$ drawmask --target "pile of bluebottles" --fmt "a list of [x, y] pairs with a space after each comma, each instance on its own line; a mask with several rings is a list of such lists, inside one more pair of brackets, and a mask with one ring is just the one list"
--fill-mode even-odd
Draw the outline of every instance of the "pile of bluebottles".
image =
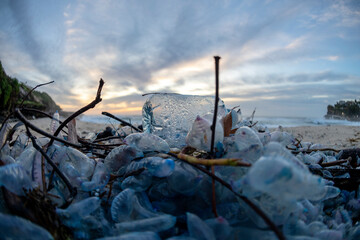
[[[131, 128], [127, 126], [116, 130], [117, 134], [124, 136], [123, 145], [114, 148], [103, 157], [90, 151], [84, 152], [57, 142], [46, 149], [46, 153], [78, 191], [70, 205], [63, 207], [71, 194], [60, 177], [52, 173], [52, 167], [46, 162], [42, 167], [42, 156], [33, 146], [25, 132], [20, 132], [14, 142], [2, 142], [0, 157], [0, 185], [2, 189], [20, 197], [35, 189], [43, 189], [44, 179], [47, 186], [52, 180], [52, 187], [47, 190], [48, 197], [56, 208], [56, 213], [63, 225], [70, 229], [73, 239], [271, 239], [278, 238], [260, 216], [251, 208], [220, 183], [215, 184], [217, 218], [212, 209], [212, 178], [190, 165], [168, 154], [170, 152], [180, 152], [186, 145], [196, 149], [195, 153], [205, 153], [210, 151], [213, 98], [170, 94], [157, 94], [150, 97], [143, 107], [143, 132], [131, 133]], [[332, 182], [312, 173], [308, 169], [323, 169], [328, 179], [333, 176], [318, 163], [337, 162], [342, 154], [334, 151], [314, 151], [309, 154], [302, 152], [300, 148], [321, 149], [321, 145], [304, 142], [300, 144], [294, 137], [280, 128], [272, 132], [260, 123], [254, 125], [253, 119], [243, 119], [239, 111], [226, 109], [220, 100], [215, 133], [215, 150], [217, 158], [238, 158], [252, 165], [248, 168], [232, 166], [218, 166], [214, 168], [216, 175], [231, 185], [233, 190], [246, 197], [260, 208], [280, 230], [287, 239], [322, 239], [327, 240], [360, 239], [360, 228], [357, 220], [360, 214], [360, 200], [355, 193], [339, 189]], [[0, 212], [0, 239], [50, 239], [54, 238], [45, 228], [23, 218], [11, 214], [2, 202]], [[224, 134], [224, 118], [231, 116], [231, 134]], [[44, 137], [36, 140], [38, 145], [46, 146], [50, 139]], [[101, 144], [118, 143], [119, 139], [104, 140]], [[327, 167], [331, 169], [349, 167], [345, 164]], [[298, 154], [291, 153], [286, 147], [298, 150]], [[89, 142], [95, 137], [89, 135]], [[1, 191], [0, 201], [4, 201]]]

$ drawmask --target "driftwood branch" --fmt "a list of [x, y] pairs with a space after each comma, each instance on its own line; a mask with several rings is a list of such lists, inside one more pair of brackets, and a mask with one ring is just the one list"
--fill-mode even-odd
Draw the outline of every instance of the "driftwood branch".
[[118, 136], [110, 136], [108, 137], [97, 139], [94, 140], [93, 143], [97, 143], [99, 142], [106, 141], [114, 139], [118, 139], [123, 140], [123, 138]]
[[142, 132], [142, 130], [140, 130], [140, 129], [125, 121], [107, 112], [102, 112], [102, 115], [104, 115], [114, 119], [122, 123], [123, 124], [132, 128], [138, 132]]
[[234, 166], [251, 167], [251, 163], [241, 162], [241, 159], [233, 158], [213, 159], [209, 159], [197, 158], [186, 154], [180, 153], [175, 156], [180, 159], [193, 164], [197, 164], [207, 166], [213, 166], [217, 165], [224, 166]]
[[77, 148], [81, 148], [82, 146], [78, 144], [71, 143], [61, 138], [56, 137], [38, 128], [27, 120], [20, 111], [21, 110], [17, 109], [15, 111], [16, 116], [20, 119], [19, 120], [23, 122], [26, 126], [42, 135], [43, 135], [49, 138], [53, 141], [55, 140], [63, 143], [70, 146]]
[[63, 181], [69, 190], [71, 196], [70, 200], [67, 201], [67, 205], [70, 204], [73, 199], [76, 195], [77, 193], [77, 189], [71, 185], [70, 181], [68, 179], [60, 170], [57, 166], [44, 151], [36, 142], [35, 138], [31, 133], [27, 124], [28, 123], [24, 123], [26, 128], [27, 133], [31, 140], [34, 148], [41, 153], [42, 157], [44, 157], [48, 163], [52, 166], [53, 169], [59, 176]]
[[280, 240], [285, 240], [285, 238], [283, 234], [271, 220], [262, 210], [253, 203], [246, 197], [241, 195], [232, 189], [231, 185], [225, 181], [209, 171], [202, 167], [188, 162], [181, 159], [177, 158], [177, 155], [172, 153], [168, 153], [169, 155], [178, 159], [188, 164], [201, 171], [228, 189], [234, 194], [242, 200], [260, 216], [276, 235]]
[[[92, 102], [80, 109], [67, 118], [63, 123], [62, 122], [56, 131], [55, 130], [54, 136], [57, 136], [60, 132], [66, 125], [68, 123], [73, 119], [90, 109], [95, 107], [98, 103], [102, 101], [101, 94], [102, 88], [104, 84], [104, 83], [103, 79], [100, 79], [96, 97]], [[53, 139], [49, 142], [49, 146], [51, 146], [52, 145], [54, 140]]]
[[107, 149], [109, 147], [116, 147], [121, 145], [125, 145], [123, 143], [109, 144], [99, 144], [86, 141], [82, 139], [78, 139], [78, 140], [81, 144], [85, 145], [84, 147], [94, 148]]
[[211, 139], [211, 143], [210, 152], [213, 157], [214, 153], [214, 148], [215, 134], [217, 115], [218, 110], [219, 92], [219, 63], [220, 59], [219, 55], [214, 57], [215, 61], [215, 85], [216, 87], [215, 92], [215, 96], [214, 105], [215, 103], [214, 110], [213, 121], [211, 126], [212, 134]]
[[[79, 137], [78, 136], [78, 141], [82, 144], [89, 147], [102, 148], [102, 149], [108, 147], [121, 145], [122, 144], [114, 145], [115, 144], [109, 145], [102, 145], [89, 142], [88, 142], [84, 140]], [[46, 113], [35, 109], [28, 108], [24, 108], [21, 110], [37, 112], [38, 113], [48, 117], [51, 119], [55, 119], [52, 116]], [[67, 134], [68, 134], [67, 132], [62, 129], [63, 132]], [[54, 136], [53, 137], [50, 133], [50, 135], [51, 140]], [[63, 122], [59, 120], [60, 124]], [[56, 139], [54, 139], [58, 141], [60, 140]], [[73, 143], [67, 142], [68, 143], [72, 144]], [[40, 133], [39, 131], [36, 132]], [[48, 137], [50, 136], [45, 135]], [[73, 145], [75, 148], [76, 146]], [[78, 148], [80, 145], [77, 146]], [[55, 120], [57, 120], [56, 118]], [[67, 127], [66, 125], [65, 127]]]
[[303, 153], [307, 153], [308, 154], [312, 152], [321, 151], [333, 151], [337, 153], [341, 151], [341, 150], [334, 149], [332, 148], [328, 148], [314, 149], [310, 149], [298, 150], [288, 147], [286, 147], [289, 151], [290, 149], [293, 154]]
[[351, 163], [349, 162], [353, 159], [350, 157], [347, 159], [343, 159], [335, 161], [324, 163], [320, 163], [320, 166], [323, 167], [328, 167], [333, 166], [340, 165], [344, 163]]
[[29, 91], [25, 97], [23, 99], [19, 107], [20, 108], [24, 107], [23, 106], [23, 104], [25, 101], [36, 88], [46, 85], [53, 83], [55, 82], [53, 81], [52, 81], [42, 84], [37, 85]]
[[[59, 121], [60, 124], [63, 122], [58, 119], [55, 119], [54, 117], [49, 114], [39, 110], [31, 108], [21, 108], [21, 111], [30, 112], [34, 112], [45, 116], [53, 120], [55, 120]], [[63, 132], [67, 135], [68, 133], [64, 130], [62, 128], [62, 132]]]
[[[218, 108], [219, 94], [219, 63], [220, 59], [219, 55], [214, 57], [215, 61], [215, 89], [214, 110], [213, 121], [211, 127], [212, 132], [211, 139], [210, 155], [214, 158], [214, 146], [215, 136], [216, 124]], [[216, 180], [212, 179], [212, 209], [215, 216], [215, 217], [219, 217], [218, 216], [216, 208], [216, 200], [215, 185], [215, 181]], [[213, 165], [211, 168], [211, 173], [215, 175], [215, 171]]]

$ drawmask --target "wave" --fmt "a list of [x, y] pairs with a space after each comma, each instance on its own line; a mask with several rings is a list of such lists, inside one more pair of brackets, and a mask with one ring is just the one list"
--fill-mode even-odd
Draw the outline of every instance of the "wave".
[[[335, 125], [356, 126], [360, 126], [360, 122], [356, 122], [352, 121], [331, 119], [319, 118], [294, 117], [256, 117], [255, 115], [254, 119], [255, 123], [257, 121], [261, 124], [265, 125], [269, 128], [276, 128], [279, 126], [287, 127], [308, 126]], [[116, 125], [120, 123], [118, 121], [106, 116], [102, 115], [84, 115], [81, 117], [81, 121], [95, 123], [107, 124], [112, 125], [110, 124]], [[142, 117], [139, 115], [115, 115], [118, 117], [133, 124], [138, 125], [142, 124]]]
[[270, 128], [275, 128], [279, 126], [288, 127], [309, 126], [333, 125], [357, 126], [360, 126], [360, 122], [358, 122], [343, 120], [330, 119], [320, 118], [298, 117], [262, 117], [256, 118], [255, 116], [254, 121], [258, 121], [262, 124]]

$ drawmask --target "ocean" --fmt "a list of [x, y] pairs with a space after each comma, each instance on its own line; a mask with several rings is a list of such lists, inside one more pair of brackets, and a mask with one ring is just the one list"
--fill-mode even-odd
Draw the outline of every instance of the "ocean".
[[[258, 117], [254, 116], [254, 122], [257, 121], [262, 124], [270, 128], [275, 128], [280, 125], [283, 127], [311, 126], [332, 125], [360, 126], [360, 122], [355, 122], [351, 121], [330, 119], [320, 118], [296, 117]], [[118, 121], [103, 115], [84, 115], [81, 117], [81, 121], [96, 123], [109, 124], [118, 124]], [[137, 125], [142, 123], [142, 119], [141, 115], [134, 115], [130, 116], [120, 115], [114, 115], [124, 120], [130, 122], [133, 124]]]

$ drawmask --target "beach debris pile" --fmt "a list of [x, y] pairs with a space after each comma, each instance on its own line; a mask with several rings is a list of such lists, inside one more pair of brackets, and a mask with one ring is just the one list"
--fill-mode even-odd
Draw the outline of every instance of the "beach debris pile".
[[[57, 136], [60, 123], [58, 114], [49, 123], [52, 135], [34, 139], [29, 131], [18, 131], [5, 123], [1, 128], [0, 175], [0, 228], [2, 237], [12, 239], [26, 236], [31, 239], [221, 239], [360, 239], [360, 199], [356, 189], [341, 189], [334, 185], [336, 179], [347, 179], [349, 175], [334, 176], [333, 170], [357, 170], [359, 159], [343, 158], [344, 153], [321, 145], [303, 142], [279, 128], [271, 133], [266, 126], [254, 122], [254, 116], [244, 119], [240, 110], [226, 108], [223, 102], [219, 102], [212, 152], [212, 127], [214, 98], [168, 94], [154, 94], [145, 102], [143, 110], [143, 132], [137, 127], [125, 126], [114, 130], [115, 135], [96, 139], [96, 134], [87, 139], [77, 137], [74, 120], [68, 122], [68, 132]], [[21, 116], [21, 111], [17, 110], [17, 117], [29, 128], [33, 127]]]

